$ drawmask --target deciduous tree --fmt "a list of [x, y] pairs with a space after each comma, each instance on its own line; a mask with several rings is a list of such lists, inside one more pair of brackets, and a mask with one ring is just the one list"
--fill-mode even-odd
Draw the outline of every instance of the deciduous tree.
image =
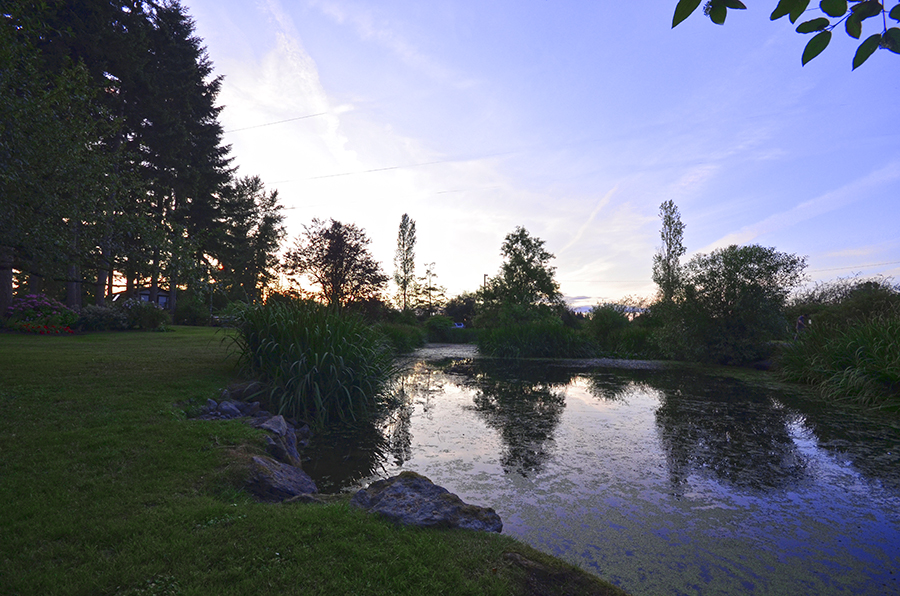
[[784, 310], [788, 294], [804, 280], [805, 258], [757, 245], [742, 246], [733, 245], [693, 257], [685, 267], [683, 290], [678, 307], [680, 340], [687, 356], [725, 364], [738, 364], [759, 359], [766, 355], [766, 342], [783, 337], [788, 331]]
[[398, 230], [397, 247], [394, 262], [395, 267], [394, 280], [398, 288], [398, 296], [401, 309], [408, 310], [410, 301], [410, 292], [415, 284], [415, 265], [416, 223], [407, 214], [403, 214]]
[[555, 268], [548, 264], [555, 256], [545, 250], [543, 240], [531, 236], [525, 228], [520, 226], [506, 236], [501, 248], [501, 254], [504, 259], [499, 274], [489, 280], [479, 292], [480, 304], [479, 325], [489, 326], [540, 319], [552, 315], [563, 306], [561, 293], [555, 278]]
[[314, 218], [310, 225], [304, 226], [304, 233], [296, 239], [295, 247], [286, 253], [283, 267], [286, 274], [297, 277], [305, 277], [319, 288], [319, 295], [326, 304], [337, 307], [342, 307], [353, 301], [362, 301], [378, 297], [383, 290], [388, 280], [382, 271], [379, 263], [374, 260], [368, 249], [370, 242], [364, 230], [353, 224], [344, 224], [333, 219], [329, 223]]
[[653, 269], [652, 278], [659, 288], [661, 299], [665, 302], [671, 302], [680, 285], [681, 277], [680, 257], [684, 255], [685, 249], [682, 242], [684, 225], [681, 221], [678, 209], [672, 200], [661, 203], [659, 215], [662, 221], [661, 234], [662, 245], [657, 251], [653, 258]]

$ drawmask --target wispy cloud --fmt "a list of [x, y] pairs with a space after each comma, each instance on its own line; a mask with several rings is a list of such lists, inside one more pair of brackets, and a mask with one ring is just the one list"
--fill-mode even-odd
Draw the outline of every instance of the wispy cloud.
[[739, 245], [749, 243], [761, 236], [790, 228], [822, 214], [827, 213], [857, 202], [877, 191], [881, 187], [900, 180], [900, 161], [893, 161], [882, 167], [837, 189], [801, 203], [788, 210], [776, 213], [758, 222], [729, 233], [704, 247], [700, 252], [706, 252], [733, 244]]

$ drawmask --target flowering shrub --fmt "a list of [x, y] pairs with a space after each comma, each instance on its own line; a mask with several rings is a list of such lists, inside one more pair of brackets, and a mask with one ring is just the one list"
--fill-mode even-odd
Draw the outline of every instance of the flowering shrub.
[[75, 324], [78, 318], [77, 314], [58, 301], [41, 294], [31, 294], [14, 300], [12, 304], [5, 313], [8, 318], [7, 326], [20, 331], [32, 333], [48, 333], [57, 334], [67, 332], [72, 333], [70, 326]]
[[16, 322], [9, 325], [13, 329], [25, 333], [30, 333], [46, 335], [74, 334], [74, 330], [70, 326], [50, 325], [43, 325], [25, 322]]

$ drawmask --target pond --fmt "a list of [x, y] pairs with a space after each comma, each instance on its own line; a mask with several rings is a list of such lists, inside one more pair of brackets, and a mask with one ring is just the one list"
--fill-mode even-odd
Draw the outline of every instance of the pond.
[[597, 574], [634, 594], [900, 594], [900, 425], [894, 419], [823, 407], [800, 393], [651, 364], [561, 361], [510, 363], [478, 358], [471, 349], [421, 351], [408, 361], [399, 386], [404, 404], [376, 427], [316, 437], [305, 453], [307, 470], [324, 492], [350, 491], [406, 469], [421, 473], [473, 504], [493, 507], [503, 519], [504, 533]]

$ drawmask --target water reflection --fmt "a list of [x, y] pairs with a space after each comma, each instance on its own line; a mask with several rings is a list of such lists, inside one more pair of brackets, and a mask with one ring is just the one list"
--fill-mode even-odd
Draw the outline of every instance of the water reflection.
[[497, 431], [505, 447], [500, 457], [501, 465], [506, 474], [514, 472], [526, 477], [541, 470], [553, 451], [553, 436], [559, 424], [565, 405], [565, 387], [571, 380], [571, 373], [558, 369], [510, 364], [504, 365], [492, 363], [479, 366], [473, 366], [467, 384], [474, 388], [473, 408], [489, 427]]
[[820, 405], [802, 395], [684, 371], [603, 369], [584, 363], [579, 369], [534, 361], [519, 365], [474, 359], [459, 360], [411, 363], [398, 383], [399, 407], [368, 427], [313, 437], [306, 467], [323, 491], [353, 490], [363, 483], [408, 469], [423, 473], [471, 503], [493, 506], [504, 519], [504, 532], [607, 577], [633, 593], [733, 594], [738, 593], [900, 594], [900, 514], [900, 424]]
[[660, 405], [655, 414], [659, 435], [665, 454], [673, 494], [680, 494], [691, 474], [714, 475], [717, 479], [737, 486], [758, 489], [782, 489], [804, 478], [807, 463], [791, 436], [790, 424], [803, 421], [766, 392], [732, 381], [681, 375], [656, 384], [662, 387]]

